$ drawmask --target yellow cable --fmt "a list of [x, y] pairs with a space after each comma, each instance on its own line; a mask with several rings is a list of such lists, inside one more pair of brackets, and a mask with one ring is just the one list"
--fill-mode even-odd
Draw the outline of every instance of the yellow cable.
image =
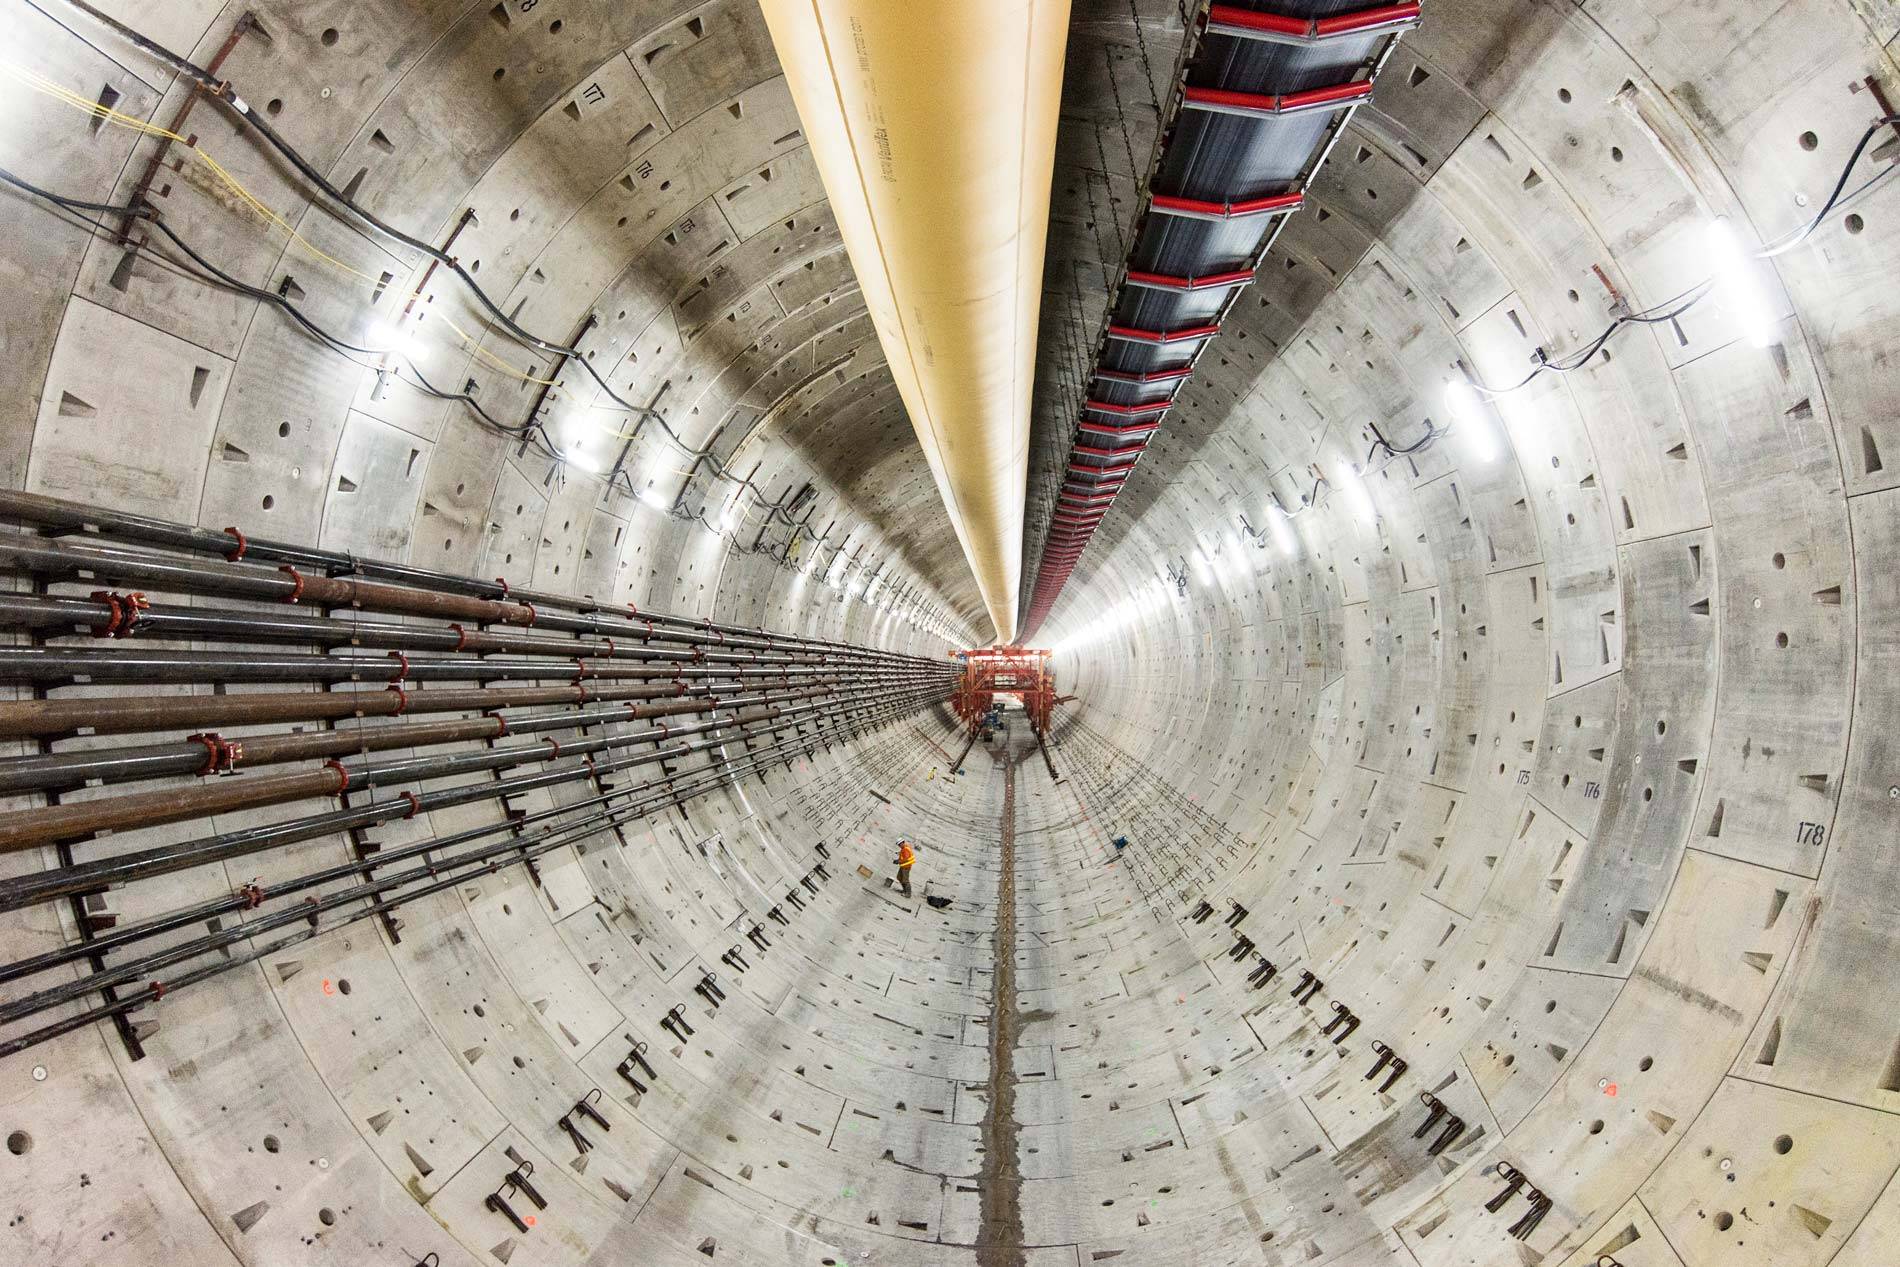
[[[88, 99], [26, 67], [0, 61], [0, 69], [34, 90], [69, 105], [95, 118], [184, 146], [206, 165], [213, 175], [269, 226], [280, 228], [309, 254], [358, 279], [377, 285], [382, 280], [331, 256], [314, 245], [278, 213], [254, 196], [237, 178], [196, 144], [176, 133]], [[435, 314], [453, 329], [474, 356], [512, 377], [535, 385], [554, 386], [554, 380], [536, 377], [490, 352], [453, 321], [441, 313]], [[412, 301], [422, 296], [420, 289], [409, 296]]]
[[356, 278], [375, 284], [381, 280], [332, 257], [311, 243], [282, 217], [256, 197], [233, 175], [200, 147], [176, 133], [86, 98], [28, 68], [8, 63], [0, 63], [8, 73], [34, 90], [78, 109], [96, 119], [125, 127], [141, 134], [159, 138], [185, 147], [207, 166], [216, 179], [269, 224], [281, 228], [290, 238], [313, 256]]
[[449, 317], [440, 312], [433, 314], [462, 338], [464, 345], [472, 351], [476, 357], [528, 383], [545, 386], [555, 386], [555, 380], [535, 377], [488, 351]]

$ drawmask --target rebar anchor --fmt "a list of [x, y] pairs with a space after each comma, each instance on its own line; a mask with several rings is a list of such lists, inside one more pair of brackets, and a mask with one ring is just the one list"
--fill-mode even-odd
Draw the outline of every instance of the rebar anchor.
[[1249, 910], [1238, 902], [1230, 898], [1229, 900], [1232, 907], [1232, 911], [1225, 921], [1228, 928], [1236, 928], [1250, 914]]
[[1397, 1080], [1410, 1067], [1407, 1062], [1381, 1041], [1373, 1040], [1371, 1047], [1379, 1056], [1372, 1068], [1362, 1077], [1369, 1081], [1378, 1075], [1380, 1071], [1390, 1066], [1390, 1071], [1384, 1081], [1376, 1090], [1381, 1094], [1387, 1092]]
[[1489, 1213], [1498, 1213], [1520, 1189], [1526, 1184], [1527, 1180], [1525, 1176], [1507, 1163], [1499, 1161], [1494, 1168], [1499, 1177], [1507, 1180], [1507, 1186], [1485, 1204], [1485, 1210]]
[[635, 1041], [627, 1036], [632, 1046], [628, 1055], [620, 1061], [615, 1070], [632, 1086], [637, 1093], [644, 1096], [649, 1088], [633, 1075], [632, 1066], [637, 1063], [650, 1081], [657, 1081], [657, 1077], [644, 1055], [648, 1045], [643, 1041]]
[[1426, 1120], [1414, 1133], [1413, 1139], [1421, 1139], [1443, 1120], [1444, 1125], [1439, 1136], [1427, 1149], [1427, 1155], [1435, 1156], [1442, 1152], [1463, 1134], [1467, 1124], [1462, 1117], [1452, 1112], [1428, 1090], [1420, 1094], [1421, 1102], [1427, 1106], [1429, 1111]]
[[749, 967], [749, 963], [744, 957], [740, 947], [736, 945], [721, 955], [722, 961], [739, 972], [745, 972]]
[[593, 1106], [593, 1101], [600, 1097], [601, 1091], [597, 1087], [557, 1120], [557, 1127], [567, 1133], [574, 1142], [578, 1151], [583, 1154], [591, 1150], [594, 1146], [580, 1131], [571, 1118], [574, 1113], [581, 1113], [592, 1121], [604, 1131], [611, 1131], [611, 1125]]
[[1536, 1188], [1530, 1188], [1525, 1193], [1532, 1206], [1517, 1222], [1507, 1229], [1507, 1234], [1520, 1241], [1528, 1239], [1554, 1204], [1551, 1198]]
[[1303, 1004], [1311, 1001], [1323, 987], [1324, 983], [1309, 970], [1302, 970], [1300, 981], [1290, 995], [1294, 1000]]
[[[1527, 1240], [1554, 1204], [1553, 1199], [1539, 1189], [1524, 1182], [1524, 1177], [1515, 1171], [1517, 1183], [1524, 1183], [1524, 1194], [1531, 1207], [1513, 1224], [1507, 1229], [1507, 1234], [1520, 1241]], [[1502, 1201], [1507, 1199], [1514, 1188], [1509, 1187], [1495, 1200]], [[1491, 1209], [1491, 1205], [1487, 1203], [1487, 1209]]]
[[709, 1006], [716, 1012], [726, 997], [724, 992], [716, 983], [715, 975], [709, 970], [694, 987], [695, 991], [708, 1002]]
[[1249, 975], [1248, 980], [1250, 988], [1256, 990], [1268, 984], [1277, 973], [1277, 966], [1271, 961], [1262, 955], [1255, 954], [1258, 965]]
[[1251, 938], [1241, 934], [1232, 948], [1227, 952], [1230, 958], [1236, 961], [1241, 961], [1255, 949], [1255, 943]]
[[1335, 1000], [1332, 1004], [1334, 1016], [1320, 1031], [1322, 1036], [1330, 1034], [1337, 1028], [1341, 1031], [1331, 1041], [1336, 1047], [1359, 1026], [1360, 1020], [1347, 1006]]
[[755, 923], [747, 933], [747, 937], [762, 954], [768, 949], [771, 944], [763, 929], [762, 925]]
[[1204, 923], [1214, 912], [1214, 906], [1204, 899], [1190, 912], [1190, 916], [1196, 924]]
[[679, 1041], [684, 1043], [687, 1036], [697, 1032], [684, 1017], [684, 1005], [676, 1005], [662, 1018], [660, 1025], [671, 1033]]
[[503, 1214], [523, 1235], [531, 1231], [530, 1225], [516, 1212], [503, 1194], [512, 1195], [517, 1192], [527, 1197], [538, 1209], [545, 1210], [548, 1203], [528, 1179], [534, 1169], [532, 1160], [524, 1160], [506, 1176], [499, 1187], [486, 1197], [484, 1204], [487, 1209]]

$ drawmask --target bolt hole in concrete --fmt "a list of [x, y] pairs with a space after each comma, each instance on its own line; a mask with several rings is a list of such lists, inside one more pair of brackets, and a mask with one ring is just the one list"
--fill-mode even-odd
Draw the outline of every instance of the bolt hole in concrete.
[[1733, 1226], [1734, 1218], [1729, 1212], [1724, 1211], [1718, 1213], [1715, 1217], [1715, 1223], [1718, 1230], [1726, 1231]]
[[1817, 134], [1811, 130], [1801, 134], [1799, 141], [1800, 147], [1806, 151], [1814, 151], [1819, 145]]
[[322, 32], [321, 39], [322, 44], [326, 47], [331, 47], [336, 45], [339, 39], [339, 33], [337, 29], [333, 28], [328, 28]]
[[1864, 228], [1864, 219], [1857, 213], [1850, 213], [1845, 219], [1844, 223], [1846, 230], [1849, 234], [1860, 234]]
[[269, 511], [274, 507], [274, 497], [270, 495], [265, 495], [261, 500], [262, 509]]
[[279, 1138], [274, 1135], [266, 1135], [263, 1140], [263, 1146], [268, 1153], [276, 1154], [280, 1151], [281, 1145]]
[[1793, 1149], [1793, 1141], [1790, 1135], [1781, 1135], [1774, 1142], [1774, 1149], [1776, 1153], [1785, 1155]]
[[10, 1153], [17, 1156], [24, 1155], [32, 1148], [33, 1140], [29, 1133], [23, 1130], [11, 1132], [7, 1138], [7, 1148]]
[[326, 1226], [332, 1226], [336, 1223], [337, 1216], [334, 1210], [327, 1207], [320, 1209], [318, 1217], [321, 1223]]
[[342, 994], [347, 995], [351, 993], [351, 985], [348, 979], [339, 979], [337, 983], [338, 989]]
[[1646, 1072], [1652, 1068], [1654, 1062], [1652, 1057], [1645, 1056], [1639, 1063], [1639, 1071]]

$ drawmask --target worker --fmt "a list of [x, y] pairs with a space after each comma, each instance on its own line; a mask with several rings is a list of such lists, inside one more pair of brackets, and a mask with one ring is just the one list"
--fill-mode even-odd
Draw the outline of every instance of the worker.
[[910, 880], [910, 872], [915, 860], [915, 852], [910, 842], [906, 839], [900, 839], [896, 859], [898, 884], [904, 897], [908, 899], [912, 896]]

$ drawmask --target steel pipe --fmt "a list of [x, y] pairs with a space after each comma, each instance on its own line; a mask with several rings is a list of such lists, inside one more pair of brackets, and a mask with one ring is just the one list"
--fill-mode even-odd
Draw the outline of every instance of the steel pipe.
[[[340, 795], [344, 790], [495, 770], [518, 764], [544, 763], [564, 755], [586, 755], [647, 742], [663, 741], [675, 734], [703, 733], [718, 723], [705, 722], [678, 728], [661, 727], [632, 734], [577, 740], [564, 745], [551, 739], [475, 753], [385, 761], [360, 756], [348, 762], [333, 759], [315, 771], [216, 780], [193, 787], [132, 794], [18, 811], [0, 820], [0, 854], [108, 831], [120, 831], [322, 796]], [[801, 714], [816, 706], [807, 705], [788, 710], [771, 707], [735, 715], [734, 721], [751, 721]]]
[[[0, 681], [56, 683], [79, 677], [106, 683], [149, 683], [269, 682], [562, 680], [601, 679], [624, 681], [721, 676], [724, 671], [704, 666], [720, 657], [710, 654], [698, 659], [686, 652], [662, 654], [679, 657], [675, 667], [622, 665], [578, 656], [571, 660], [456, 657], [407, 658], [399, 653], [322, 655], [283, 652], [187, 651], [123, 647], [109, 649], [50, 647], [0, 648]], [[786, 666], [788, 671], [803, 669], [807, 676], [820, 670], [837, 671], [835, 664]]]
[[832, 684], [718, 700], [686, 700], [654, 705], [627, 705], [513, 717], [490, 715], [461, 720], [404, 723], [333, 730], [251, 735], [230, 742], [216, 736], [128, 748], [98, 749], [0, 759], [0, 794], [66, 788], [94, 781], [113, 783], [168, 776], [219, 773], [293, 761], [339, 757], [354, 753], [494, 739], [510, 734], [523, 734], [707, 712], [718, 708], [780, 703], [826, 697], [832, 693]]
[[[0, 1042], [0, 1059], [97, 1021], [133, 1012], [167, 995], [270, 956], [327, 932], [373, 917], [391, 914], [406, 904], [465, 882], [471, 873], [465, 869], [445, 878], [437, 875], [441, 868], [423, 867], [410, 875], [429, 874], [430, 883], [393, 897], [381, 898], [327, 926], [320, 925], [320, 916], [412, 881], [408, 879], [365, 884], [282, 913], [271, 924], [306, 923], [310, 926], [273, 942], [256, 944], [254, 934], [267, 930], [261, 921], [249, 922], [230, 932], [253, 941], [249, 951], [224, 954], [199, 967], [97, 1007], [68, 1014], [52, 1024]], [[515, 840], [497, 848], [493, 857], [471, 863], [475, 874], [489, 874], [509, 866], [522, 865], [569, 842], [563, 834], [525, 846]], [[734, 779], [721, 773], [688, 790], [675, 790], [668, 779], [664, 798], [630, 812], [630, 818], [728, 784]], [[96, 975], [74, 983], [69, 1002], [110, 983]], [[121, 968], [102, 975], [132, 979], [146, 974], [143, 968]], [[205, 937], [192, 944], [195, 948], [180, 963], [214, 949]], [[172, 952], [163, 952], [154, 959], [169, 959]], [[56, 1005], [49, 1002], [34, 1011]]]
[[[511, 588], [505, 580], [487, 581], [309, 547], [246, 536], [233, 526], [221, 532], [35, 494], [0, 490], [0, 519], [86, 536], [93, 541], [114, 540], [168, 548], [232, 561], [249, 558], [320, 572], [350, 574], [475, 597], [508, 598], [533, 606], [538, 612], [567, 611], [585, 616], [605, 610], [593, 599]], [[659, 612], [637, 611], [634, 616], [641, 622], [741, 636], [757, 635], [764, 631]], [[812, 648], [865, 652], [899, 660], [909, 657], [799, 635], [777, 634], [772, 637]]]
[[[234, 831], [207, 838], [124, 853], [113, 857], [0, 880], [0, 912], [17, 909], [54, 898], [96, 892], [142, 879], [241, 857], [285, 845], [476, 802], [490, 800], [711, 751], [747, 736], [701, 740], [609, 762], [582, 763], [489, 781], [431, 789], [407, 796]], [[888, 707], [914, 711], [936, 698], [926, 691], [894, 700]], [[819, 718], [817, 731], [849, 725], [858, 710], [846, 707], [833, 718]], [[769, 734], [799, 725], [796, 718], [749, 734]]]
[[[0, 1004], [0, 1025], [11, 1023], [35, 1012], [70, 1001], [100, 988], [118, 985], [285, 924], [313, 917], [308, 904], [271, 913], [83, 978], [79, 978]], [[430, 857], [424, 866], [314, 901], [317, 913], [364, 897], [366, 887], [380, 893], [446, 871], [492, 860], [543, 842], [566, 843], [626, 823], [640, 801], [637, 797], [625, 804], [571, 823], [546, 826], [531, 839], [515, 838], [453, 855]], [[327, 868], [271, 886], [270, 897], [279, 899], [318, 885], [387, 868], [409, 859], [439, 854], [448, 847], [505, 831], [520, 831], [520, 821], [506, 821], [450, 836], [420, 842], [357, 862]], [[100, 941], [80, 944], [0, 969], [0, 980], [18, 979], [80, 956], [100, 953]], [[243, 891], [231, 896], [188, 908], [194, 920], [257, 906]], [[116, 948], [163, 932], [159, 923], [178, 928], [175, 915], [145, 922], [112, 942]], [[665, 788], [672, 794], [671, 779], [646, 784], [634, 791]]]
[[385, 688], [326, 692], [263, 692], [234, 695], [126, 696], [0, 701], [0, 737], [55, 737], [86, 728], [98, 734], [117, 734], [178, 728], [297, 723], [443, 712], [483, 712], [536, 705], [667, 699], [702, 699], [738, 689], [742, 683], [710, 678], [689, 689], [682, 679], [655, 685], [617, 685], [486, 688], [439, 688], [398, 694]]

